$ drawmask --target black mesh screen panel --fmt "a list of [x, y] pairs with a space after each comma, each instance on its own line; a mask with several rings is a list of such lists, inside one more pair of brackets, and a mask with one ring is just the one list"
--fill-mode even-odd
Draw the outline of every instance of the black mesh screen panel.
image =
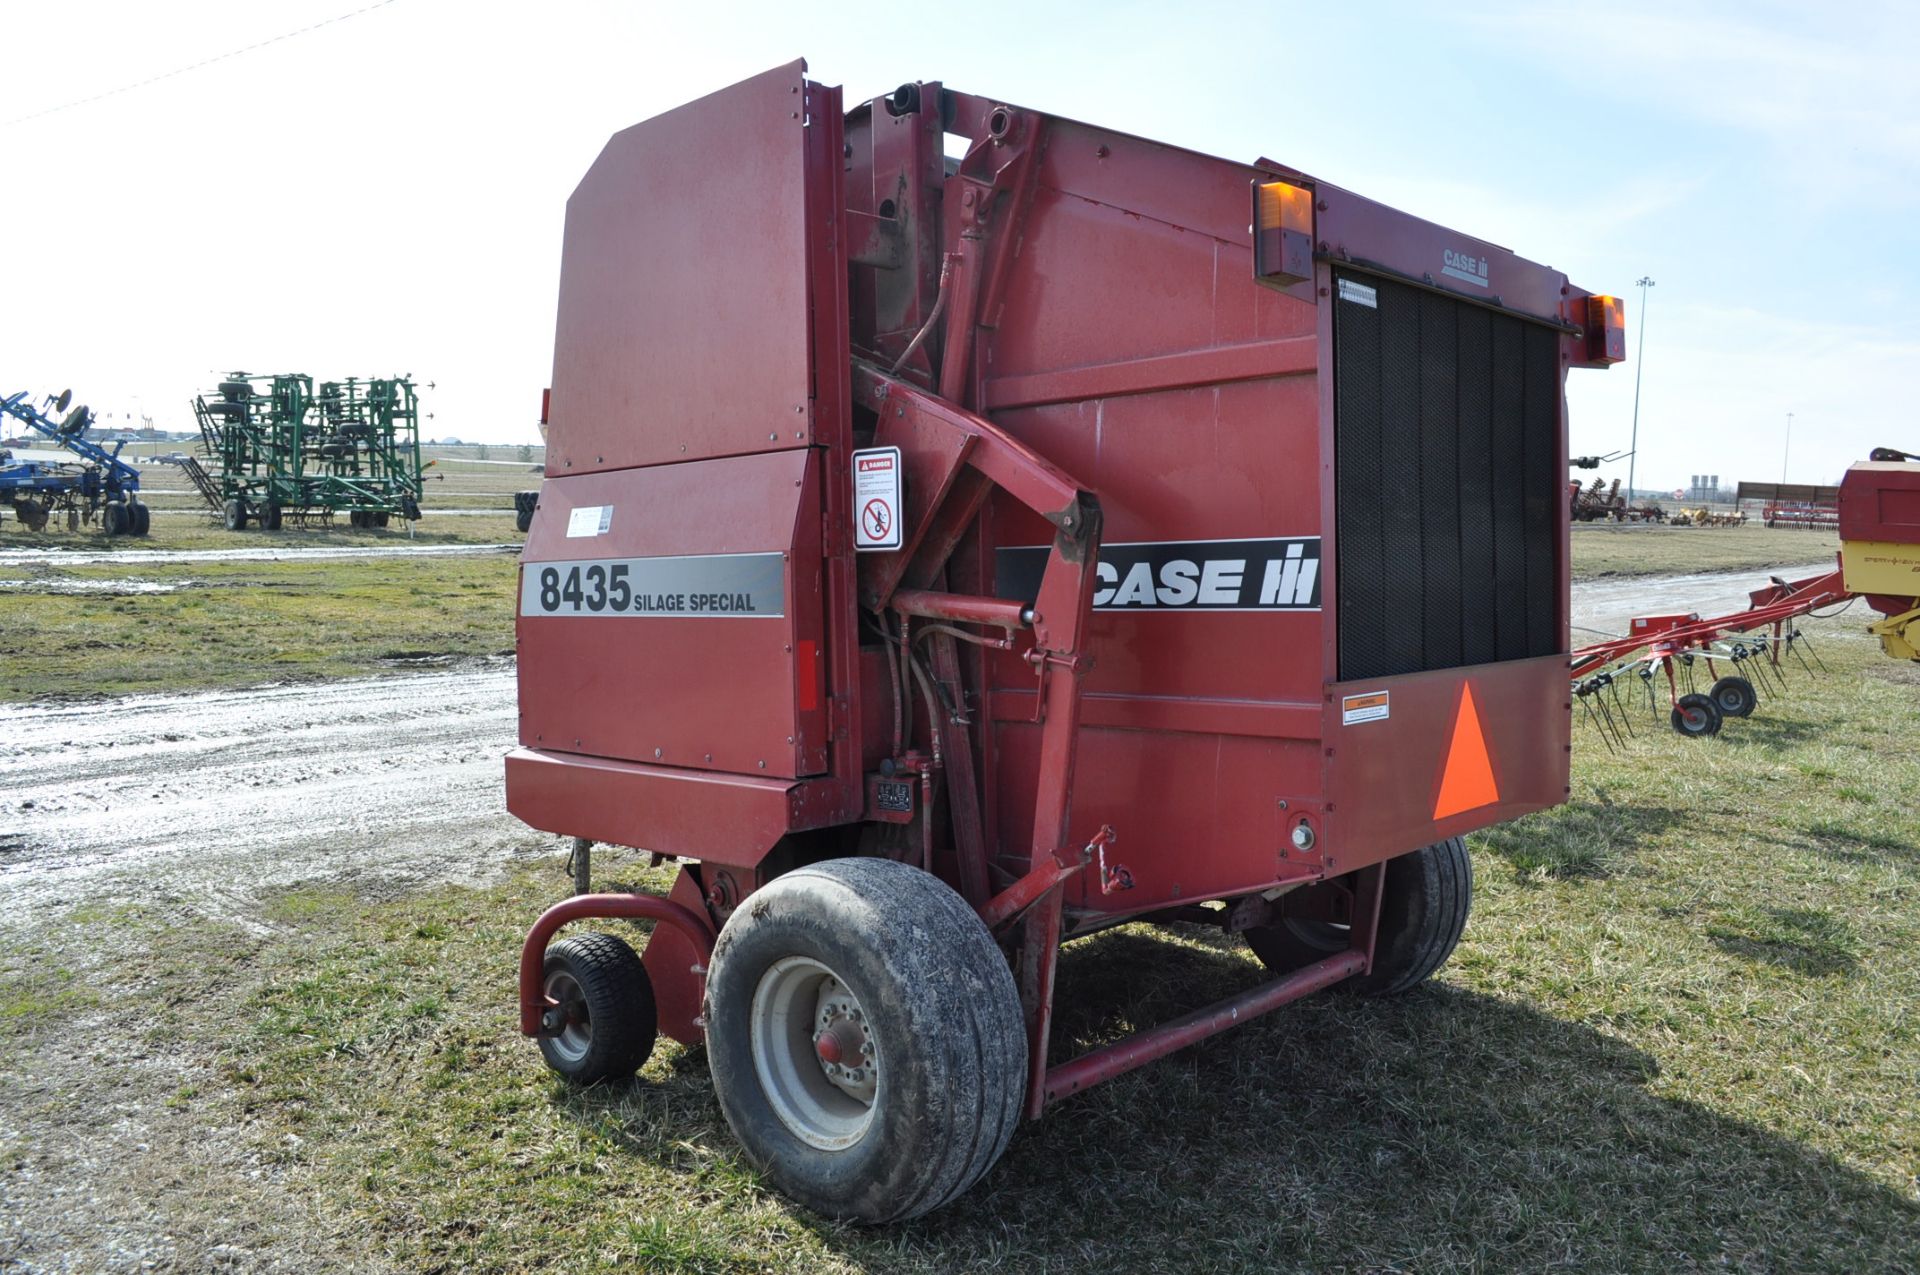
[[1546, 327], [1376, 276], [1338, 273], [1334, 330], [1337, 618], [1340, 680], [1347, 681], [1553, 654], [1560, 650], [1556, 619], [1556, 552], [1565, 510], [1558, 470], [1560, 385], [1556, 334]]

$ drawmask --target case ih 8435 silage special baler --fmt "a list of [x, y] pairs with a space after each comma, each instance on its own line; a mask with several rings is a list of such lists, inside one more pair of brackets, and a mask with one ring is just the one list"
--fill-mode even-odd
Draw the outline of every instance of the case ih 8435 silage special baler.
[[[518, 627], [521, 745], [506, 761], [509, 809], [537, 829], [669, 855], [683, 865], [669, 896], [587, 893], [554, 906], [528, 935], [521, 967], [521, 1024], [560, 1073], [582, 1083], [631, 1075], [661, 1032], [706, 1046], [720, 1103], [747, 1152], [781, 1188], [821, 1212], [872, 1221], [914, 1216], [954, 1198], [994, 1164], [1016, 1124], [1093, 1084], [1336, 982], [1388, 994], [1432, 975], [1461, 935], [1471, 890], [1463, 833], [1562, 802], [1570, 774], [1565, 372], [1622, 358], [1622, 307], [1506, 250], [1384, 207], [1270, 161], [1236, 164], [923, 82], [852, 109], [793, 63], [628, 129], [612, 138], [568, 203], [544, 486], [523, 557]], [[1274, 980], [1070, 1061], [1048, 1055], [1059, 944], [1126, 920], [1209, 922], [1244, 935]], [[611, 934], [549, 942], [564, 923], [593, 916], [654, 921], [643, 958]], [[943, 160], [943, 134], [965, 139], [964, 158]]]

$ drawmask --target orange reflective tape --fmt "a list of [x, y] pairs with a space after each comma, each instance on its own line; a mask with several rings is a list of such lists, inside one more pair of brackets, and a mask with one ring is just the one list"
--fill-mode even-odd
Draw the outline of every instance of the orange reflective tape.
[[1436, 820], [1498, 802], [1499, 795], [1470, 684], [1463, 689], [1433, 816]]

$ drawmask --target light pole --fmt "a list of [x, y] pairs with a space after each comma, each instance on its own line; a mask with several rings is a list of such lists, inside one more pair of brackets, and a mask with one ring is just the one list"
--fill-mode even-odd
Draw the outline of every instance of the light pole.
[[1787, 480], [1788, 464], [1788, 457], [1790, 453], [1791, 429], [1794, 412], [1787, 412], [1787, 423], [1785, 440], [1783, 444], [1783, 463], [1781, 483], [1785, 484]]
[[1637, 428], [1641, 378], [1644, 367], [1644, 344], [1646, 321], [1646, 309], [1650, 288], [1656, 285], [1651, 277], [1644, 276], [1636, 281], [1636, 286], [1641, 289], [1642, 299], [1640, 306], [1639, 347], [1636, 357], [1636, 372], [1632, 432], [1629, 456], [1629, 474], [1627, 498], [1629, 504], [1633, 504], [1637, 455]]

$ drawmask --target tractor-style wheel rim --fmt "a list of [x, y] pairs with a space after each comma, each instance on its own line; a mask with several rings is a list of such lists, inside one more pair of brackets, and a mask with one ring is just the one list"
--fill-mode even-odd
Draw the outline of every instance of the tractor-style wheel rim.
[[586, 1057], [592, 1042], [592, 1025], [584, 990], [574, 975], [563, 969], [556, 969], [547, 975], [544, 986], [545, 996], [558, 1006], [564, 1017], [564, 1026], [550, 1038], [552, 1051], [567, 1063], [578, 1063]]
[[786, 1128], [808, 1145], [824, 1150], [841, 1150], [858, 1142], [872, 1122], [880, 1087], [880, 1050], [859, 1000], [831, 969], [810, 957], [791, 956], [774, 963], [759, 980], [750, 1009], [749, 1046], [759, 1083], [772, 1111]]

